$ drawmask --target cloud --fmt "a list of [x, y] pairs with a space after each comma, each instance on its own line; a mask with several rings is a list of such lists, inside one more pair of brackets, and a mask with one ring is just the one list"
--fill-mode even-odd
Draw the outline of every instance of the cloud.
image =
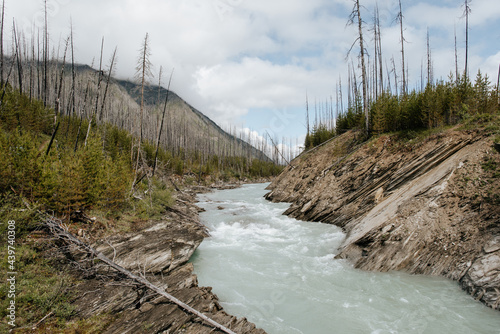
[[[281, 65], [257, 58], [244, 57], [241, 61], [222, 64], [211, 67], [200, 67], [195, 74], [196, 90], [200, 96], [210, 102], [213, 106], [213, 116], [228, 119], [237, 118], [244, 115], [253, 108], [261, 109], [265, 108], [269, 110], [303, 105], [307, 86], [324, 96], [330, 96], [332, 89], [332, 79], [324, 72], [316, 70], [309, 70], [297, 65]], [[333, 76], [334, 72], [329, 74]]]

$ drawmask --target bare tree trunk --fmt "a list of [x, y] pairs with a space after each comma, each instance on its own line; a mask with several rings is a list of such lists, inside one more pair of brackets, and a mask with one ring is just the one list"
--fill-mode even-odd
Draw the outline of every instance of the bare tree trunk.
[[62, 90], [64, 75], [65, 66], [67, 50], [69, 45], [69, 39], [67, 39], [66, 42], [65, 48], [61, 70], [60, 76], [59, 87], [56, 100], [55, 103], [56, 108], [56, 113], [60, 114], [60, 102]]
[[391, 79], [389, 68], [387, 63], [387, 59], [385, 62], [387, 75], [388, 81], [388, 91], [391, 92], [392, 92]]
[[111, 76], [112, 76], [114, 64], [115, 62], [117, 50], [116, 46], [115, 48], [112, 57], [108, 75], [107, 79], [104, 93], [102, 102], [101, 103], [101, 108], [99, 117], [100, 121], [103, 117], [103, 114], [105, 106], [106, 96], [107, 98], [108, 89], [110, 81]]
[[428, 86], [429, 84], [433, 84], [432, 71], [432, 64], [431, 55], [430, 42], [429, 29], [427, 29], [427, 77], [428, 81], [427, 79]]
[[423, 63], [423, 59], [421, 59], [421, 84], [420, 91], [423, 92], [424, 88], [424, 76]]
[[399, 0], [399, 10], [398, 19], [400, 24], [401, 40], [401, 44], [402, 64], [402, 93], [404, 96], [407, 92], [406, 76], [405, 74], [406, 70], [405, 65], [404, 44], [405, 38], [404, 40], [403, 29], [403, 18], [401, 0]]
[[71, 100], [72, 112], [70, 113], [69, 107], [68, 110], [68, 115], [75, 115], [76, 104], [75, 100], [75, 96], [76, 92], [75, 93], [76, 87], [76, 75], [74, 57], [74, 51], [73, 26], [71, 22], [71, 36], [70, 34], [71, 42], [71, 47], [72, 67], [72, 81], [71, 96]]
[[31, 49], [32, 55], [31, 53], [30, 68], [30, 83], [29, 81], [30, 89], [29, 95], [30, 103], [34, 97], [35, 81], [35, 66], [38, 66], [35, 62], [35, 36], [34, 27], [33, 29], [32, 35], [32, 39], [31, 43], [32, 43]]
[[141, 55], [140, 62], [137, 67], [138, 74], [140, 72], [141, 84], [141, 93], [140, 116], [140, 134], [138, 146], [137, 151], [137, 157], [135, 170], [138, 171], [141, 143], [143, 138], [144, 100], [144, 89], [146, 82], [147, 76], [152, 76], [151, 71], [151, 64], [149, 60], [150, 53], [149, 48], [148, 33], [146, 33], [143, 46], [141, 51]]
[[6, 91], [10, 76], [12, 72], [13, 68], [15, 64], [15, 60], [17, 56], [17, 52], [16, 52], [13, 57], [11, 61], [11, 66], [10, 64], [9, 70], [5, 83], [3, 87], [2, 95], [0, 98], [1, 103], [0, 104], [3, 104], [4, 96], [5, 98]]
[[455, 81], [458, 82], [459, 75], [458, 70], [458, 60], [457, 43], [456, 27], [455, 25], [454, 32], [454, 40], [455, 46], [454, 44], [455, 51]]
[[398, 88], [398, 80], [396, 67], [394, 57], [391, 58], [393, 69], [393, 71], [395, 83], [395, 94], [396, 96], [399, 95]]
[[499, 66], [499, 70], [497, 80], [497, 97], [498, 103], [500, 106], [500, 96], [499, 92], [500, 82], [500, 64]]
[[54, 130], [52, 135], [48, 146], [46, 152], [46, 157], [49, 154], [50, 150], [56, 135], [60, 124], [60, 122], [57, 122], [57, 123]]
[[40, 30], [38, 30], [37, 39], [37, 63], [36, 61], [37, 67], [37, 98], [41, 100], [42, 100], [42, 86], [41, 79], [42, 81], [41, 75], [41, 71], [40, 52]]
[[366, 69], [365, 62], [365, 56], [362, 32], [362, 21], [360, 13], [360, 9], [359, 0], [356, 1], [357, 6], [358, 24], [359, 31], [361, 56], [362, 76], [363, 98], [363, 106], [365, 117], [365, 122], [366, 132], [368, 136], [370, 132], [369, 110], [368, 106], [367, 93]]
[[100, 58], [100, 62], [98, 75], [98, 79], [96, 96], [95, 109], [94, 114], [98, 116], [98, 112], [99, 100], [101, 84], [103, 79], [103, 73], [102, 66], [103, 58], [104, 38], [103, 36], [102, 38], [101, 47]]
[[5, 11], [5, 0], [3, 0], [2, 3], [2, 14], [0, 26], [0, 87], [3, 86], [4, 82], [4, 58], [3, 43], [3, 39]]
[[377, 26], [378, 20], [377, 13], [378, 9], [378, 5], [377, 4], [375, 9], [374, 16], [374, 24], [373, 28], [374, 34], [374, 64], [373, 68], [374, 76], [374, 93], [375, 101], [378, 97], [379, 90], [378, 81], [378, 31]]
[[157, 163], [157, 159], [160, 143], [161, 136], [164, 122], [164, 120], [167, 108], [168, 98], [172, 78], [174, 70], [172, 70], [167, 88], [166, 96], [164, 106], [161, 122], [158, 135], [156, 150], [154, 159], [152, 172], [152, 176], [154, 176], [155, 171]]
[[96, 116], [98, 108], [98, 104], [99, 94], [102, 78], [102, 62], [103, 54], [104, 40], [104, 36], [102, 39], [101, 47], [100, 64], [98, 76], [97, 92], [95, 108], [89, 121], [87, 132], [85, 139], [84, 146], [86, 147], [89, 135], [93, 120], [97, 117]]
[[[76, 152], [78, 145], [79, 138], [80, 136], [81, 128], [83, 121], [83, 117], [86, 106], [86, 103], [88, 95], [89, 90], [90, 82], [88, 82], [87, 85], [85, 92], [83, 104], [82, 110], [81, 108], [80, 113], [80, 120], [79, 127], [77, 131], [77, 134], [75, 142], [74, 151], [75, 152]], [[91, 122], [91, 120], [88, 121]]]
[[469, 0], [465, 0], [465, 6], [464, 15], [466, 19], [466, 40], [465, 67], [464, 74], [466, 81], [468, 77], [468, 57], [469, 37], [469, 15], [471, 11], [469, 4]]
[[13, 37], [15, 41], [16, 55], [18, 72], [18, 76], [19, 90], [22, 95], [23, 92], [23, 76], [22, 59], [20, 41], [17, 36], [15, 22], [13, 22]]
[[380, 23], [380, 19], [378, 7], [377, 5], [376, 10], [377, 23], [378, 37], [378, 52], [379, 67], [380, 93], [383, 93], [384, 89], [383, 74], [383, 66], [382, 49], [381, 34]]
[[44, 46], [43, 57], [44, 63], [43, 92], [43, 96], [44, 106], [47, 106], [48, 92], [48, 66], [49, 48], [48, 25], [47, 1], [48, 0], [45, 0], [44, 3]]
[[363, 34], [362, 24], [363, 22], [361, 17], [359, 0], [355, 0], [355, 8], [353, 13], [357, 18], [359, 37], [360, 52], [362, 75], [362, 85], [363, 107], [365, 118], [365, 131], [368, 136], [370, 132], [369, 109], [367, 95], [367, 78], [365, 60], [365, 52]]

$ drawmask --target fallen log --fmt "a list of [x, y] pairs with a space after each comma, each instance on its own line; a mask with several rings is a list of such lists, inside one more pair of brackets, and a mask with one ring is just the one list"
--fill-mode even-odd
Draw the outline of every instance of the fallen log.
[[66, 242], [74, 244], [82, 250], [96, 257], [109, 266], [136, 282], [152, 290], [170, 301], [186, 311], [198, 317], [215, 328], [220, 330], [228, 334], [237, 334], [221, 324], [220, 324], [193, 308], [166, 292], [165, 290], [153, 284], [146, 279], [135, 274], [117, 264], [103, 254], [87, 244], [81, 241], [68, 231], [63, 225], [61, 221], [56, 218], [48, 215], [44, 220], [44, 224], [48, 229], [50, 233]]

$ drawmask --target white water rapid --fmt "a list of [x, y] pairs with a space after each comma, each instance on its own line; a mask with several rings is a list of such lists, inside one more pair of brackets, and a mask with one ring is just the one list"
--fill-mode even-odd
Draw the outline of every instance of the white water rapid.
[[500, 313], [492, 310], [475, 301], [458, 287], [457, 283], [441, 278], [410, 275], [398, 272], [384, 273], [367, 272], [355, 269], [347, 261], [334, 259], [336, 251], [345, 236], [339, 228], [331, 225], [298, 221], [282, 215], [289, 204], [270, 203], [263, 198], [267, 184], [252, 184], [241, 188], [200, 195], [198, 205], [207, 210], [201, 214], [201, 220], [210, 229], [211, 237], [205, 239], [192, 258], [200, 286], [212, 286], [222, 305], [228, 313], [247, 318], [270, 334], [290, 334], [371, 333], [375, 334], [398, 333], [434, 333], [439, 334], [500, 333]]

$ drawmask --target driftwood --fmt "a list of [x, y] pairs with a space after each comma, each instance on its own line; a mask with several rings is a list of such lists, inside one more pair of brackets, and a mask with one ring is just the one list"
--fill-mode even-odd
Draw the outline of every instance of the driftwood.
[[153, 284], [146, 279], [132, 273], [128, 270], [118, 265], [103, 254], [87, 244], [78, 239], [66, 230], [58, 219], [49, 216], [45, 219], [44, 223], [51, 233], [57, 237], [67, 242], [75, 245], [99, 259], [109, 266], [138, 283], [152, 290], [158, 294], [166, 298], [170, 301], [186, 311], [198, 317], [215, 328], [229, 334], [237, 334], [224, 326], [211, 319], [202, 313], [191, 307], [168, 293], [163, 289]]

